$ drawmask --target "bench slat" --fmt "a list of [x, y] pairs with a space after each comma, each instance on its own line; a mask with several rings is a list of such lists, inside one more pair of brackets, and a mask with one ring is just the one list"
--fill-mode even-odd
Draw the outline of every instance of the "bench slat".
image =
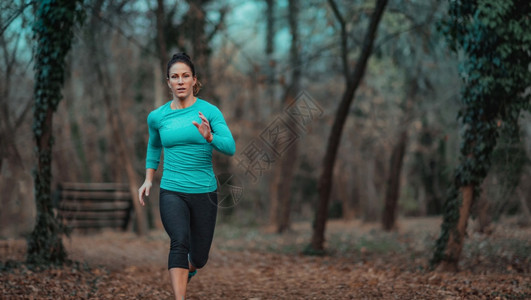
[[60, 196], [62, 199], [75, 200], [79, 199], [80, 200], [124, 200], [131, 201], [131, 195], [129, 192], [119, 191], [112, 192], [110, 191], [78, 191], [62, 190]]
[[132, 207], [132, 198], [129, 189], [129, 185], [124, 183], [87, 183], [66, 182], [59, 184], [58, 190], [59, 202], [57, 209], [58, 218], [68, 227], [86, 232], [96, 229], [107, 228], [116, 228], [126, 229], [129, 220]]
[[107, 228], [111, 227], [118, 228], [123, 228], [125, 224], [124, 220], [121, 220], [118, 219], [114, 220], [74, 220], [67, 222], [67, 226], [73, 228]]
[[116, 219], [123, 219], [127, 217], [130, 211], [127, 210], [115, 210], [111, 211], [59, 211], [58, 216], [59, 219], [74, 220], [74, 219], [81, 220]]
[[96, 211], [123, 210], [130, 209], [131, 204], [127, 202], [62, 202], [59, 206], [59, 210], [66, 211]]
[[114, 190], [123, 191], [129, 191], [129, 185], [125, 183], [86, 183], [68, 182], [64, 182], [59, 185], [59, 189], [64, 190], [68, 190], [89, 191], [93, 190], [106, 191], [116, 191]]

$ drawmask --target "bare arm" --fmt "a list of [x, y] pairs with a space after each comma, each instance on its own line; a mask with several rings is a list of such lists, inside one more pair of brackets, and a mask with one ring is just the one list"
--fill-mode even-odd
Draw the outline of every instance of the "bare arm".
[[150, 189], [152, 185], [153, 177], [154, 177], [155, 169], [148, 168], [147, 170], [146, 168], [146, 175], [144, 183], [142, 185], [139, 189], [139, 200], [141, 205], [145, 207], [145, 203], [143, 198], [145, 194], [146, 197], [149, 196]]

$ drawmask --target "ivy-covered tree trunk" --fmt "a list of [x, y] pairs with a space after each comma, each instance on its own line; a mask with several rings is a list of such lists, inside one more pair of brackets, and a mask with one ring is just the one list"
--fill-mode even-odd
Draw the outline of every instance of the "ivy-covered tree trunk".
[[461, 196], [460, 206], [458, 211], [459, 217], [452, 232], [449, 236], [445, 253], [445, 259], [441, 262], [440, 269], [444, 271], [449, 271], [456, 272], [458, 269], [458, 262], [463, 246], [466, 233], [467, 225], [472, 205], [474, 201], [474, 185], [468, 185], [461, 188], [460, 192]]
[[34, 229], [28, 240], [27, 262], [33, 264], [61, 264], [68, 258], [62, 242], [61, 236], [63, 232], [62, 227], [54, 216], [51, 195], [51, 163], [53, 139], [52, 134], [53, 115], [62, 97], [61, 90], [64, 80], [64, 72], [65, 58], [71, 47], [74, 23], [79, 14], [77, 7], [78, 1], [64, 0], [42, 0], [37, 3], [36, 21], [33, 28], [37, 42], [35, 57], [34, 117], [33, 128], [36, 143], [37, 157], [37, 165], [34, 172], [34, 188], [37, 211], [37, 221]]
[[478, 0], [474, 1], [450, 1], [449, 10], [449, 18], [440, 27], [449, 40], [453, 49], [461, 49], [466, 57], [460, 66], [464, 86], [461, 94], [464, 108], [460, 114], [463, 130], [462, 143], [460, 149], [460, 164], [456, 170], [453, 184], [444, 207], [444, 214], [441, 232], [431, 264], [445, 271], [456, 271], [463, 246], [470, 209], [479, 193], [479, 186], [486, 176], [490, 166], [490, 160], [502, 125], [511, 128], [518, 128], [518, 121], [521, 110], [529, 110], [530, 93], [524, 93], [531, 81], [531, 74], [528, 69], [531, 62], [531, 17], [531, 2], [524, 0], [501, 1], [493, 0]]

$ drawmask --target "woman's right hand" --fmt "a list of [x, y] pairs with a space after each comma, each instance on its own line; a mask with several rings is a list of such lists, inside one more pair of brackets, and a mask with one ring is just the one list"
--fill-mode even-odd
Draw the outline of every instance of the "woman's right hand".
[[152, 185], [152, 182], [148, 180], [147, 179], [139, 189], [138, 191], [139, 193], [139, 201], [142, 206], [145, 206], [145, 203], [143, 198], [145, 194], [146, 197], [149, 196], [150, 189]]

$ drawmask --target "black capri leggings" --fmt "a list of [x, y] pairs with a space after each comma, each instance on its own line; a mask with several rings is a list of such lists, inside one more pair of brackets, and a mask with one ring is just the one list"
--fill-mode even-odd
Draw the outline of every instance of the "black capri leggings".
[[196, 268], [202, 268], [207, 262], [213, 237], [217, 213], [217, 192], [193, 194], [170, 191], [160, 188], [160, 212], [163, 225], [171, 240], [168, 262], [168, 269], [175, 268], [189, 268], [188, 261]]

